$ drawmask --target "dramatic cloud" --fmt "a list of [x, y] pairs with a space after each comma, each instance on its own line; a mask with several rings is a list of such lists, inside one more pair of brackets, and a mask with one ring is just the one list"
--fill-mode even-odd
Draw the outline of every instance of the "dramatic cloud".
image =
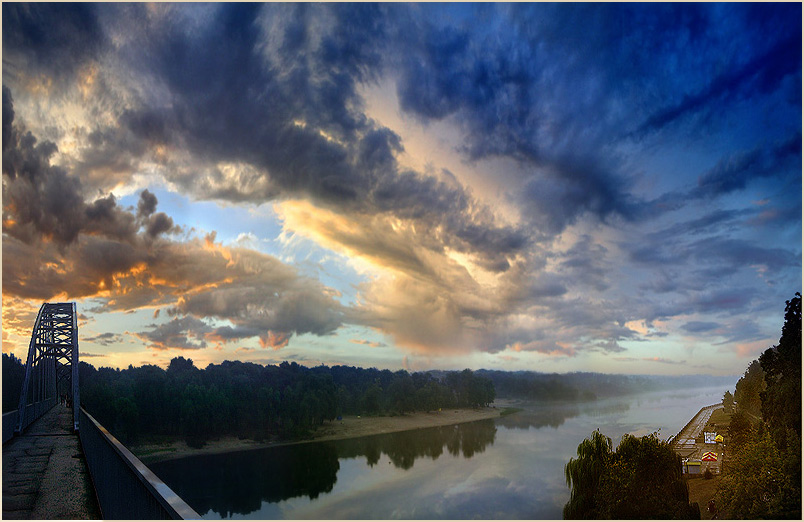
[[[88, 321], [94, 332], [129, 331], [154, 349], [235, 350], [242, 357], [282, 348], [310, 361], [341, 357], [373, 329], [387, 337], [367, 352], [389, 359], [394, 350], [457, 358], [495, 353], [515, 365], [544, 359], [569, 370], [572, 360], [675, 363], [689, 359], [685, 348], [698, 336], [705, 339], [713, 365], [724, 346], [745, 357], [769, 332], [779, 305], [801, 286], [801, 5], [792, 4], [353, 4], [3, 4], [3, 259], [4, 323], [18, 344], [35, 300], [80, 299], [96, 312]], [[107, 316], [130, 311], [141, 324], [121, 328]], [[111, 350], [118, 339], [100, 333], [90, 340]], [[294, 342], [305, 334], [331, 344], [326, 348]]]
[[134, 335], [146, 342], [150, 348], [161, 350], [174, 349], [189, 350], [204, 348], [208, 345], [202, 337], [212, 329], [203, 321], [186, 316], [181, 318], [174, 318], [170, 322], [159, 325], [150, 325], [154, 328], [149, 331], [138, 332]]

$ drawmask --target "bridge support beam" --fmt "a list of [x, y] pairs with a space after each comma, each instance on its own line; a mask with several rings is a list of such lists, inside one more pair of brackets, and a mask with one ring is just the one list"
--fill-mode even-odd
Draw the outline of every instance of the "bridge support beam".
[[[33, 330], [26, 362], [26, 370], [18, 410], [18, 420], [14, 431], [19, 434], [29, 425], [57, 402], [60, 389], [68, 389], [73, 408], [73, 430], [78, 431], [80, 402], [78, 373], [79, 361], [76, 303], [44, 303], [39, 310]], [[70, 382], [61, 385], [66, 379]]]

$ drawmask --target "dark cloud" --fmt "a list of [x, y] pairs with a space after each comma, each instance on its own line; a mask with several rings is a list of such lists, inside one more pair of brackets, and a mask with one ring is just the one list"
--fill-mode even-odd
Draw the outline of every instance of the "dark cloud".
[[146, 229], [146, 233], [149, 237], [154, 238], [173, 229], [174, 227], [172, 219], [163, 212], [159, 212], [150, 216], [147, 223]]
[[39, 142], [33, 134], [13, 122], [13, 103], [10, 92], [4, 88], [4, 119], [8, 113], [3, 153], [3, 230], [16, 238], [29, 242], [44, 238], [64, 246], [75, 241], [80, 231], [103, 234], [122, 239], [131, 238], [136, 230], [132, 216], [118, 207], [113, 196], [100, 198], [88, 205], [84, 202], [82, 185], [79, 179], [71, 175], [63, 168], [52, 164], [52, 159], [57, 150], [56, 145], [48, 141]]
[[203, 337], [213, 329], [208, 324], [201, 320], [188, 316], [175, 318], [167, 323], [152, 326], [152, 330], [133, 333], [139, 338], [149, 344], [150, 348], [161, 350], [175, 349], [186, 350], [193, 350], [208, 347]]
[[[508, 267], [503, 255], [522, 248], [529, 237], [523, 230], [496, 226], [476, 208], [476, 203], [459, 187], [445, 185], [428, 176], [400, 169], [394, 156], [403, 150], [398, 134], [378, 126], [362, 115], [358, 86], [384, 70], [378, 42], [386, 29], [386, 8], [371, 4], [341, 8], [329, 6], [218, 6], [216, 17], [224, 21], [188, 38], [184, 27], [158, 25], [159, 31], [147, 45], [154, 60], [144, 65], [152, 75], [155, 69], [172, 94], [171, 108], [146, 106], [125, 110], [118, 124], [153, 142], [176, 142], [177, 135], [197, 159], [249, 165], [234, 172], [208, 168], [201, 184], [193, 169], [170, 176], [189, 191], [202, 197], [261, 202], [282, 195], [312, 197], [318, 204], [343, 211], [373, 214], [391, 212], [403, 219], [414, 220], [425, 230], [446, 227], [451, 248], [482, 253], [485, 265], [501, 271]], [[146, 34], [158, 27], [144, 19]], [[260, 42], [268, 30], [271, 37], [267, 47]], [[318, 33], [310, 33], [309, 25], [316, 25]], [[271, 47], [278, 34], [279, 48]]]
[[10, 90], [3, 84], [2, 89], [2, 146], [4, 154], [9, 147], [10, 140], [14, 131], [12, 126], [15, 114], [13, 107], [13, 99]]
[[716, 329], [721, 326], [717, 323], [713, 322], [697, 321], [693, 321], [680, 325], [682, 329], [690, 333], [702, 333], [711, 331]]
[[[641, 134], [661, 128], [689, 114], [698, 112], [715, 102], [718, 106], [722, 106], [728, 98], [738, 95], [750, 96], [757, 92], [766, 92], [778, 86], [784, 77], [801, 71], [801, 30], [799, 26], [798, 33], [776, 42], [774, 46], [763, 54], [756, 56], [746, 64], [736, 69], [717, 76], [699, 92], [687, 95], [674, 105], [661, 109], [649, 117], [640, 127], [637, 132]], [[774, 32], [778, 33], [780, 27], [776, 27]], [[800, 16], [800, 5], [798, 9]]]
[[56, 3], [37, 4], [19, 3], [3, 4], [3, 50], [5, 56], [21, 56], [30, 68], [55, 76], [71, 75], [85, 62], [94, 58], [103, 50], [106, 40], [96, 15], [94, 5], [85, 3]]
[[745, 188], [748, 183], [754, 179], [772, 177], [776, 177], [783, 181], [790, 177], [790, 183], [800, 182], [801, 164], [801, 133], [773, 147], [756, 148], [749, 151], [742, 151], [731, 155], [723, 159], [711, 169], [700, 176], [697, 191], [698, 195], [711, 197], [726, 194]]
[[580, 284], [587, 288], [593, 288], [598, 291], [604, 291], [611, 285], [607, 277], [609, 269], [607, 261], [608, 249], [588, 235], [582, 235], [576, 243], [560, 256], [560, 265], [561, 273], [566, 274], [567, 279], [574, 284]]
[[137, 207], [137, 217], [147, 217], [154, 213], [156, 209], [158, 201], [156, 196], [147, 189], [145, 189], [141, 192]]

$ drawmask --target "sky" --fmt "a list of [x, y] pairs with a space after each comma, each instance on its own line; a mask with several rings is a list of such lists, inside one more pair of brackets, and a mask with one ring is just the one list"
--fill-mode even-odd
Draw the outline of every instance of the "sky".
[[191, 358], [199, 368], [226, 360], [419, 370], [478, 368], [556, 372], [738, 375], [780, 336], [786, 301], [802, 288], [802, 4], [76, 4], [2, 3], [2, 351], [24, 358], [41, 302], [78, 302], [80, 358], [94, 366], [165, 365], [176, 356]]

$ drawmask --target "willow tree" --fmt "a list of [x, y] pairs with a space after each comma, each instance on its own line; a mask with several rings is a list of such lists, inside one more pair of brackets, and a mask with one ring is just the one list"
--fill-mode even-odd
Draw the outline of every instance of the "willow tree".
[[564, 507], [562, 516], [566, 519], [594, 518], [596, 503], [596, 494], [601, 480], [612, 457], [612, 440], [595, 430], [590, 437], [581, 442], [577, 449], [578, 459], [571, 458], [565, 466], [565, 477], [568, 485], [571, 489], [570, 499]]
[[700, 511], [697, 504], [690, 505], [687, 486], [682, 477], [680, 458], [668, 443], [661, 441], [656, 433], [640, 437], [626, 434], [613, 453], [611, 440], [596, 430], [589, 439], [585, 439], [578, 447], [578, 459], [572, 458], [565, 467], [565, 475], [568, 486], [572, 488], [569, 502], [564, 507], [563, 515], [565, 519], [646, 519], [650, 518], [673, 519], [700, 519]]

